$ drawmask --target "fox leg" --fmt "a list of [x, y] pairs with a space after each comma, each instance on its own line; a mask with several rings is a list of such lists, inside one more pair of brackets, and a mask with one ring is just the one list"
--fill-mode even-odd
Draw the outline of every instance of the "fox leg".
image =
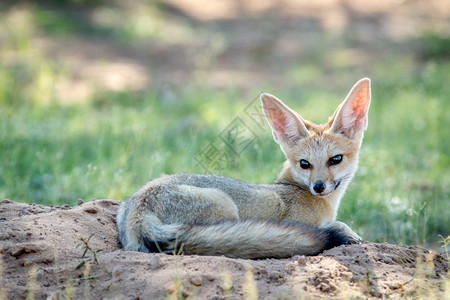
[[179, 185], [172, 189], [170, 194], [164, 193], [161, 195], [156, 195], [152, 205], [153, 207], [152, 212], [165, 224], [179, 223], [186, 224], [197, 224], [214, 223], [226, 220], [234, 220], [239, 219], [239, 213], [238, 208], [230, 196], [217, 189], [211, 188], [206, 188], [184, 185]]

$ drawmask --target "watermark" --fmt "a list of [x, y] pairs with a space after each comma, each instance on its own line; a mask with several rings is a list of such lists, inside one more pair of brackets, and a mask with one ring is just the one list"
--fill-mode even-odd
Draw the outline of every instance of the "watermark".
[[219, 134], [220, 139], [235, 153], [238, 155], [241, 153], [256, 140], [257, 136], [246, 124], [240, 117], [237, 117], [228, 125], [223, 132]]
[[232, 164], [234, 159], [227, 153], [223, 149], [216, 145], [216, 142], [211, 142], [205, 147], [201, 150], [200, 155], [194, 157], [198, 165], [199, 165], [204, 169], [205, 173], [210, 174], [222, 174], [222, 172], [230, 168]]
[[266, 131], [266, 123], [261, 104], [258, 95], [244, 108], [243, 112], [237, 117], [218, 135], [218, 139], [211, 142], [203, 148], [198, 155], [194, 157], [198, 165], [202, 167], [206, 174], [215, 174], [220, 175], [234, 164], [241, 153], [254, 144], [259, 137], [259, 134]]

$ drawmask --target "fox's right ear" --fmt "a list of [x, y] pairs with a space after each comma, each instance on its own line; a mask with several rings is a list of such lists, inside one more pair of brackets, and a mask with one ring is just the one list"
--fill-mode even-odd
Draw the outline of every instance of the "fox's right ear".
[[283, 151], [285, 151], [284, 146], [287, 145], [291, 146], [301, 139], [308, 137], [309, 133], [304, 123], [298, 115], [288, 107], [280, 100], [269, 94], [263, 92], [260, 97], [264, 114], [270, 126], [271, 126], [274, 139], [281, 147]]

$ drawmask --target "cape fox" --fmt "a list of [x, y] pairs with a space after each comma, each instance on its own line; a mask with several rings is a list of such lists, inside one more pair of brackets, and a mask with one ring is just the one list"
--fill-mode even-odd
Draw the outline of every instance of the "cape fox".
[[304, 119], [271, 94], [262, 93], [260, 97], [264, 114], [271, 128], [275, 141], [279, 144], [287, 159], [274, 184], [249, 184], [228, 178], [211, 175], [176, 174], [159, 178], [148, 183], [132, 196], [121, 203], [117, 216], [118, 240], [125, 250], [206, 255], [224, 255], [229, 257], [257, 259], [266, 258], [284, 258], [296, 255], [315, 255], [327, 249], [343, 244], [360, 241], [360, 237], [345, 224], [335, 220], [340, 201], [357, 168], [359, 150], [368, 120], [368, 112], [371, 95], [369, 78], [358, 81], [325, 125], [317, 125]]

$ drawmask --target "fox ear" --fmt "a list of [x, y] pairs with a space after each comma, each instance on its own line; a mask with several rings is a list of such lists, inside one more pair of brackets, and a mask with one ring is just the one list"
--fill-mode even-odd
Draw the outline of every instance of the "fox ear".
[[294, 145], [299, 140], [308, 137], [309, 133], [305, 126], [305, 125], [300, 116], [293, 111], [280, 100], [269, 94], [263, 93], [260, 97], [264, 114], [270, 126], [271, 126], [274, 139], [280, 145], [284, 152], [283, 145]]
[[330, 132], [337, 134], [341, 134], [351, 139], [362, 138], [362, 133], [366, 130], [368, 121], [368, 113], [371, 97], [370, 78], [363, 78], [355, 84], [344, 101], [339, 106], [334, 114], [329, 121], [331, 124]]

